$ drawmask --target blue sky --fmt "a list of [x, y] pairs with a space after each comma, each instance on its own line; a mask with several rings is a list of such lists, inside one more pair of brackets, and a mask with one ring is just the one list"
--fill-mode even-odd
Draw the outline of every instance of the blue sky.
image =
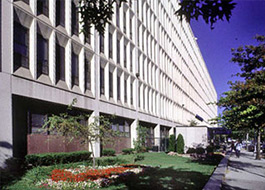
[[191, 21], [191, 26], [194, 32], [194, 36], [198, 39], [197, 41], [207, 66], [219, 98], [222, 93], [229, 90], [229, 87], [227, 83], [229, 80], [233, 80], [236, 78], [230, 76], [240, 71], [239, 67], [235, 64], [230, 62], [231, 58], [231, 48], [236, 48], [242, 45], [255, 44], [253, 37], [257, 34], [265, 35], [265, 0], [234, 0], [237, 4], [232, 12], [232, 16], [229, 23], [225, 20], [226, 21], [219, 21], [213, 26], [216, 27], [212, 30], [210, 29], [210, 25], [205, 24], [203, 20], [195, 21]]

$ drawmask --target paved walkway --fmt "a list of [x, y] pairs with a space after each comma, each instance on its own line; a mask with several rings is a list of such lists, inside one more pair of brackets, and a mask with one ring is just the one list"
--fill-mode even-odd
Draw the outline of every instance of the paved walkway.
[[244, 150], [241, 153], [241, 154], [240, 158], [237, 158], [234, 152], [231, 155], [229, 159], [228, 167], [222, 187], [222, 190], [265, 190], [265, 159], [259, 160], [255, 160], [255, 157], [252, 152], [248, 152]]

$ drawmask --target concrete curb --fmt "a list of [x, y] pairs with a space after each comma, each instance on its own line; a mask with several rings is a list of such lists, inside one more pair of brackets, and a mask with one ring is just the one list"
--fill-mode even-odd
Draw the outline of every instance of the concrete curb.
[[227, 153], [223, 159], [221, 161], [217, 167], [208, 181], [204, 187], [203, 190], [220, 190], [222, 185], [223, 179], [225, 175], [228, 163], [229, 158], [230, 156], [230, 152], [227, 152]]

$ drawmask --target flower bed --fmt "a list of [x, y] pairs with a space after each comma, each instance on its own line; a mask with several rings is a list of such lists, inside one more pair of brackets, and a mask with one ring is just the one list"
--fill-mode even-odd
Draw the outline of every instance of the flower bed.
[[129, 164], [131, 165], [113, 166], [99, 167], [96, 169], [89, 167], [82, 166], [82, 165], [77, 168], [71, 169], [54, 169], [51, 173], [49, 178], [41, 181], [37, 183], [37, 186], [41, 187], [57, 189], [71, 189], [75, 188], [79, 189], [94, 188], [98, 188], [108, 186], [116, 180], [125, 178], [129, 175], [142, 173], [146, 167], [141, 165], [135, 165]]

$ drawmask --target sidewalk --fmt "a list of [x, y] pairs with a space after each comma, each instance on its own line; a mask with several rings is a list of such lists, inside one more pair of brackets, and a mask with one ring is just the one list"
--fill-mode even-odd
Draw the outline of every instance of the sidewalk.
[[242, 150], [240, 158], [237, 158], [234, 151], [230, 156], [227, 170], [222, 186], [222, 190], [265, 190], [265, 159], [257, 160], [255, 160], [255, 157], [252, 152], [248, 152], [244, 150]]

